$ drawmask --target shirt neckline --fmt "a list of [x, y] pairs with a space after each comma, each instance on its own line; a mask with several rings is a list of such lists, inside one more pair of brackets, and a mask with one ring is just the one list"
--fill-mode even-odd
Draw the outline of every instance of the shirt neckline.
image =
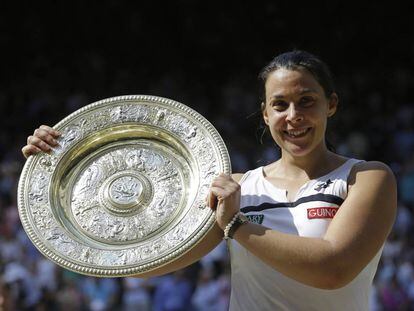
[[324, 175], [321, 176], [307, 181], [302, 185], [301, 186], [296, 193], [294, 198], [293, 201], [290, 201], [287, 196], [287, 189], [285, 189], [278, 187], [273, 184], [268, 180], [265, 177], [264, 170], [264, 166], [260, 166], [260, 178], [267, 184], [273, 188], [278, 191], [283, 192], [284, 195], [287, 202], [291, 203], [296, 201], [298, 199], [298, 195], [300, 194], [303, 189], [311, 183], [319, 182], [324, 179], [325, 179], [337, 171], [341, 169], [347, 165], [352, 159], [348, 159], [342, 164], [333, 170]]

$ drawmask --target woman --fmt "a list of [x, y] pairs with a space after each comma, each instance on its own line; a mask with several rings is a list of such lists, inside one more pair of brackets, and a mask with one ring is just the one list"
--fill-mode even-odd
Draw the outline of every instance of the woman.
[[[209, 235], [184, 258], [170, 265], [151, 272], [147, 276], [165, 273], [185, 266], [197, 260], [217, 245], [224, 235], [227, 240], [231, 254], [232, 278], [231, 310], [367, 310], [370, 288], [384, 243], [394, 221], [396, 210], [396, 184], [393, 174], [387, 166], [379, 162], [367, 162], [343, 157], [329, 150], [325, 138], [327, 119], [336, 113], [338, 101], [328, 69], [322, 61], [307, 52], [295, 51], [278, 55], [261, 73], [264, 89], [264, 99], [261, 107], [264, 120], [274, 140], [281, 149], [281, 157], [278, 161], [243, 174], [219, 175], [212, 183], [208, 200], [210, 207], [216, 210], [216, 225]], [[47, 151], [56, 144], [57, 131], [43, 125], [28, 140], [28, 145], [22, 149], [25, 156], [42, 151]]]

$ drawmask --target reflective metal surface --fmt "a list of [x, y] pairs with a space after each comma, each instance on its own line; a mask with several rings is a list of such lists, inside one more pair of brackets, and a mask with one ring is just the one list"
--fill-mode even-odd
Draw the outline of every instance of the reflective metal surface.
[[59, 140], [60, 146], [49, 155], [42, 153], [28, 159], [20, 177], [18, 193], [19, 214], [24, 228], [34, 244], [44, 255], [63, 267], [84, 274], [99, 276], [118, 276], [139, 275], [174, 261], [199, 242], [214, 225], [214, 213], [204, 204], [212, 179], [221, 172], [230, 173], [230, 161], [225, 145], [216, 130], [204, 117], [185, 105], [161, 97], [132, 95], [106, 99], [87, 106], [71, 114], [54, 127], [63, 133]]

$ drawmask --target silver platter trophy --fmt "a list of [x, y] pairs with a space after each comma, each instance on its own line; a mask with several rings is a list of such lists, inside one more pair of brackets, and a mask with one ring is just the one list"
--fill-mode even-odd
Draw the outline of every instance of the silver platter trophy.
[[191, 108], [172, 100], [151, 96], [132, 95], [105, 99], [86, 106], [73, 113], [53, 127], [63, 134], [58, 140], [60, 145], [50, 155], [43, 153], [28, 158], [19, 180], [18, 203], [20, 218], [24, 228], [34, 245], [48, 258], [67, 269], [84, 274], [98, 276], [126, 276], [142, 274], [177, 260], [198, 243], [214, 225], [215, 215], [206, 205], [205, 201], [212, 179], [221, 172], [230, 173], [230, 162], [226, 148], [219, 134], [207, 120]]

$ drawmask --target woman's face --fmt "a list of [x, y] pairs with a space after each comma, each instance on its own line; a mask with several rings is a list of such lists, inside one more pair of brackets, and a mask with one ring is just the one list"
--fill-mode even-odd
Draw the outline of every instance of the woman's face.
[[281, 68], [271, 73], [265, 83], [266, 99], [263, 110], [264, 121], [269, 127], [272, 136], [276, 143], [285, 151], [294, 156], [305, 156], [316, 148], [325, 146], [325, 134], [327, 119], [335, 113], [338, 100], [337, 96], [334, 92], [328, 99], [325, 95], [324, 90], [312, 74], [305, 69], [291, 70]]

